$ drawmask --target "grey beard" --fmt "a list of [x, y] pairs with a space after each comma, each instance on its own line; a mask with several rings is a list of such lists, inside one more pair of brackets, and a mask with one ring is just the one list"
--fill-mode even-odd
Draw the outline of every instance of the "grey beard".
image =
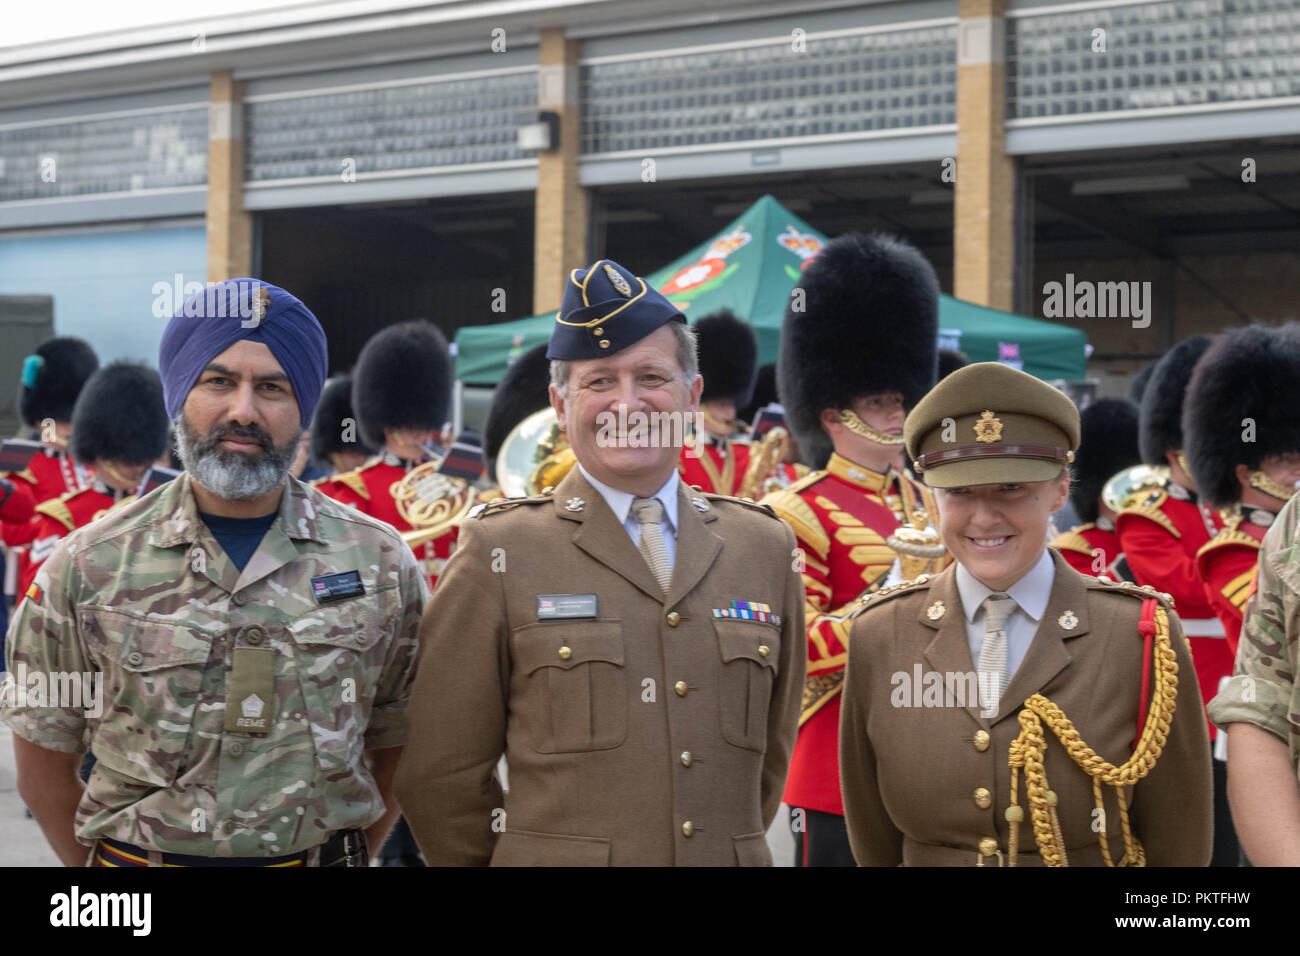
[[[246, 501], [267, 495], [286, 480], [293, 461], [302, 430], [283, 446], [274, 445], [265, 431], [255, 426], [240, 433], [240, 429], [230, 423], [213, 427], [208, 438], [200, 437], [181, 413], [174, 422], [177, 452], [186, 472], [205, 489], [226, 500]], [[240, 437], [253, 437], [254, 430], [266, 444], [262, 451], [254, 455], [224, 450], [219, 447], [220, 436], [234, 434]]]

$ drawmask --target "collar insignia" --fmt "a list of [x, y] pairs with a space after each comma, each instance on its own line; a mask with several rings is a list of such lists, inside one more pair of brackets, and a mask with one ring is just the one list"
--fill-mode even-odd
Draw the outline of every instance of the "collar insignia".
[[578, 512], [582, 511], [585, 503], [583, 499], [575, 496], [570, 498], [566, 501], [565, 508], [566, 511], [574, 512]]

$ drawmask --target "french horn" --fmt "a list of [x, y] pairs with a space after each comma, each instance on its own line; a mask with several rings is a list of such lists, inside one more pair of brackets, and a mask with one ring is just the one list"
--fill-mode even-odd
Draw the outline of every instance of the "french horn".
[[536, 495], [545, 488], [557, 486], [576, 463], [576, 458], [552, 408], [547, 407], [528, 416], [513, 429], [505, 439], [497, 456], [496, 478], [504, 498]]
[[462, 522], [475, 503], [475, 490], [465, 479], [437, 472], [443, 458], [432, 451], [425, 449], [427, 459], [389, 487], [398, 513], [412, 528], [401, 533], [403, 539], [412, 549], [439, 537]]

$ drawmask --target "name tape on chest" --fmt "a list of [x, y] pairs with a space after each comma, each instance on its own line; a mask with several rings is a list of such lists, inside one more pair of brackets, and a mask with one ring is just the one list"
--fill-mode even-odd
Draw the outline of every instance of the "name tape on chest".
[[366, 594], [358, 571], [351, 571], [315, 577], [310, 582], [317, 605], [324, 604]]
[[598, 603], [596, 594], [558, 594], [538, 595], [537, 620], [582, 619], [596, 619], [598, 615]]

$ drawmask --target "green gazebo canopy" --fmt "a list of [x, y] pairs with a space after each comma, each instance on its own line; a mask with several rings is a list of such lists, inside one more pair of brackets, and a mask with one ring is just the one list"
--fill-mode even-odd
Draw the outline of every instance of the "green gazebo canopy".
[[[692, 321], [725, 307], [751, 323], [758, 335], [760, 364], [776, 361], [785, 305], [805, 266], [828, 239], [770, 196], [764, 196], [716, 236], [645, 278], [662, 292]], [[940, 302], [939, 345], [963, 351], [971, 362], [1003, 361], [1043, 379], [1083, 379], [1085, 372], [1085, 333], [1081, 330], [979, 306], [943, 295]], [[460, 381], [477, 385], [496, 385], [514, 357], [549, 339], [554, 312], [493, 325], [465, 327], [456, 332], [456, 375]]]

